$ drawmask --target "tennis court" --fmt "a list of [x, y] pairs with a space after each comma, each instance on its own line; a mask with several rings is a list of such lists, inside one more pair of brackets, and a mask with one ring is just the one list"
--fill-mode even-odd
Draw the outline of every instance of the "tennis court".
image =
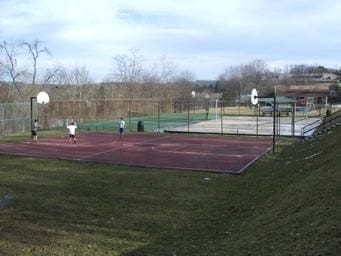
[[[269, 116], [264, 117], [250, 116], [230, 116], [219, 119], [202, 121], [170, 128], [165, 131], [170, 132], [182, 132], [211, 133], [218, 133], [240, 135], [258, 135], [265, 136], [273, 134], [273, 117]], [[302, 128], [312, 123], [322, 122], [322, 118], [317, 117], [315, 118], [304, 118], [296, 119], [293, 127], [292, 117], [277, 117], [276, 122], [276, 135], [287, 136], [301, 136], [301, 132]], [[313, 130], [309, 133], [305, 134], [305, 136], [309, 136], [315, 131]]]
[[272, 149], [272, 140], [264, 138], [190, 135], [158, 134], [154, 135], [142, 134], [127, 134], [122, 140], [115, 133], [98, 132], [83, 132], [77, 135], [77, 144], [69, 143], [67, 135], [40, 140], [37, 144], [29, 140], [16, 143], [6, 143], [0, 144], [0, 153], [38, 157], [42, 157], [83, 161], [90, 161], [133, 166], [150, 167], [183, 170], [205, 171], [235, 174], [240, 174], [244, 172], [246, 168], [267, 152]]

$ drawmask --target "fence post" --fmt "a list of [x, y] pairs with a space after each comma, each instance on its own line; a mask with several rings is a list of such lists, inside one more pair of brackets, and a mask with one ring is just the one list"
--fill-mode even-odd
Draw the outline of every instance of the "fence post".
[[4, 112], [4, 106], [5, 105], [1, 104], [1, 110], [2, 114], [1, 123], [1, 129], [2, 127], [1, 131], [1, 135], [4, 135], [4, 115], [5, 117]]
[[190, 125], [190, 116], [189, 112], [190, 108], [189, 101], [187, 103], [187, 113], [188, 113], [187, 117], [188, 121], [187, 119], [188, 123], [188, 129], [187, 133], [189, 134], [190, 128], [189, 129]]
[[273, 145], [272, 152], [275, 153], [275, 149], [276, 137], [276, 93], [274, 90], [273, 103]]
[[160, 99], [158, 99], [158, 133], [160, 133]]
[[258, 140], [259, 130], [259, 120], [260, 106], [261, 105], [257, 104], [256, 117], [256, 134]]
[[224, 132], [223, 131], [223, 111], [224, 101], [221, 101], [221, 110], [220, 108], [221, 112], [221, 134], [223, 137]]
[[131, 119], [130, 106], [131, 102], [129, 99], [128, 104], [128, 130], [130, 133], [131, 125]]
[[296, 103], [293, 103], [292, 106], [292, 137], [295, 137], [295, 117], [296, 107]]

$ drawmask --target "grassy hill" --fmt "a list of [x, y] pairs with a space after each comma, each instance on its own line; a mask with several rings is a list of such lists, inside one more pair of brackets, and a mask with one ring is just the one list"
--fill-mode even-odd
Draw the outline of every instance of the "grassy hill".
[[243, 176], [233, 176], [207, 173], [181, 172], [160, 169], [136, 168], [103, 164], [41, 159], [0, 155], [0, 255], [120, 255], [124, 256], [169, 255], [234, 255], [340, 255], [340, 224], [341, 130], [339, 126], [329, 134], [321, 136], [314, 140], [302, 142], [282, 141], [275, 155], [269, 154], [251, 166]]

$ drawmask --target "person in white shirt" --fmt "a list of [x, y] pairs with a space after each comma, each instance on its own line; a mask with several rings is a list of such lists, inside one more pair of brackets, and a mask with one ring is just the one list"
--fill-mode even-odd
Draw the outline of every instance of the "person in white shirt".
[[75, 142], [77, 142], [76, 137], [76, 131], [77, 127], [75, 123], [73, 122], [69, 125], [67, 125], [67, 129], [69, 129], [69, 142], [77, 143]]
[[122, 138], [124, 134], [125, 122], [123, 118], [123, 117], [120, 118], [119, 129], [119, 137]]

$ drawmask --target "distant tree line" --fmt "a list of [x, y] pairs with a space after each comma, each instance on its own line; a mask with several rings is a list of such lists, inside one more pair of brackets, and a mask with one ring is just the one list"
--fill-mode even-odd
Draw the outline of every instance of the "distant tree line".
[[318, 82], [326, 82], [326, 79], [322, 77], [324, 73], [334, 74], [336, 78], [334, 82], [337, 91], [339, 91], [336, 80], [340, 79], [341, 74], [341, 70], [327, 68], [317, 65], [288, 65], [283, 70], [277, 69], [271, 72], [264, 60], [254, 60], [249, 63], [230, 67], [225, 69], [219, 76], [214, 89], [216, 93], [220, 93], [222, 95], [222, 99], [227, 100], [241, 100], [243, 95], [248, 95], [254, 87], [261, 92], [263, 96], [269, 96], [273, 95], [275, 86], [299, 85], [310, 84], [318, 84]]
[[47, 91], [52, 99], [57, 101], [66, 100], [113, 99], [139, 99], [162, 98], [174, 98], [185, 101], [191, 98], [191, 91], [195, 90], [199, 97], [215, 95], [223, 100], [240, 100], [244, 94], [249, 94], [252, 88], [257, 88], [265, 95], [271, 95], [274, 85], [283, 86], [294, 83], [309, 82], [320, 77], [322, 73], [332, 73], [340, 77], [341, 70], [331, 69], [316, 65], [289, 65], [284, 69], [270, 70], [265, 61], [261, 60], [254, 60], [244, 64], [232, 66], [224, 69], [215, 81], [201, 85], [197, 81], [195, 75], [190, 71], [179, 71], [176, 64], [163, 57], [151, 67], [147, 68], [144, 62], [144, 58], [138, 49], [132, 49], [126, 54], [119, 54], [112, 57], [113, 63], [112, 72], [101, 82], [95, 82], [85, 66], [67, 67], [57, 64], [46, 67], [41, 67], [41, 58], [48, 58], [54, 63], [53, 54], [42, 41], [36, 40], [31, 42], [27, 41], [19, 43], [13, 43], [5, 41], [0, 42], [0, 103], [6, 103], [18, 101], [25, 102], [42, 90]]
[[27, 101], [41, 90], [50, 91], [52, 99], [59, 100], [102, 99], [120, 99], [175, 97], [184, 98], [189, 97], [195, 78], [194, 74], [188, 71], [179, 72], [175, 64], [170, 61], [165, 57], [161, 58], [159, 63], [155, 63], [151, 68], [147, 69], [144, 64], [144, 59], [138, 49], [132, 49], [126, 54], [120, 54], [113, 56], [113, 68], [111, 73], [100, 83], [95, 83], [86, 67], [85, 66], [67, 67], [57, 64], [44, 68], [39, 65], [42, 58], [50, 58], [53, 63], [53, 56], [50, 50], [39, 39], [32, 42], [13, 43], [6, 41], [0, 42], [0, 102], [4, 103], [18, 101]]

